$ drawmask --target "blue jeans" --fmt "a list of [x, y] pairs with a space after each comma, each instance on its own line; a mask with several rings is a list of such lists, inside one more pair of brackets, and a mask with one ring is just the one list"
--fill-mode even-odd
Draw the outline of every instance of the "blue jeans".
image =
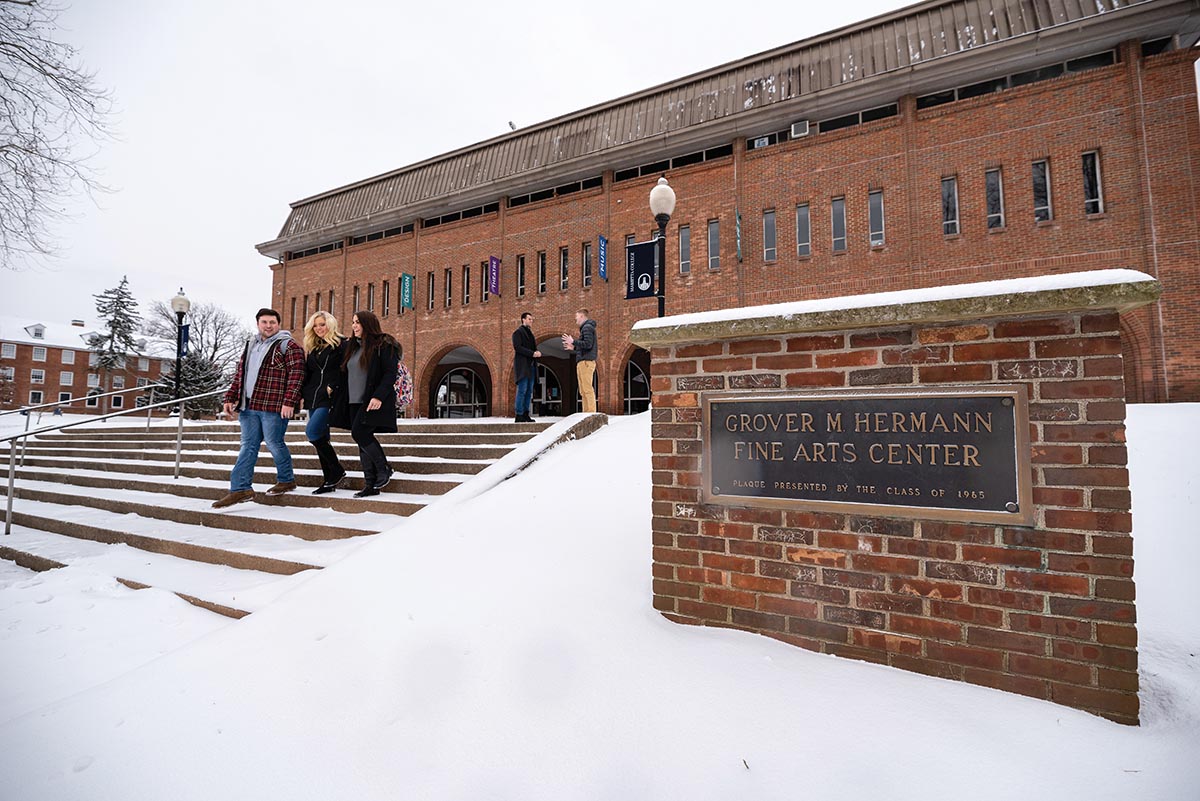
[[532, 393], [534, 382], [534, 374], [532, 372], [529, 376], [525, 378], [517, 380], [516, 385], [515, 416], [528, 415], [531, 407]]
[[311, 442], [315, 442], [321, 439], [329, 436], [330, 428], [328, 420], [330, 410], [328, 406], [324, 406], [310, 410], [306, 427], [306, 438]]
[[274, 461], [278, 483], [287, 483], [295, 480], [290, 452], [285, 444], [284, 437], [289, 421], [276, 412], [243, 410], [238, 414], [241, 428], [241, 449], [231, 475], [231, 491], [236, 492], [252, 489], [254, 470], [261, 444], [265, 441]]

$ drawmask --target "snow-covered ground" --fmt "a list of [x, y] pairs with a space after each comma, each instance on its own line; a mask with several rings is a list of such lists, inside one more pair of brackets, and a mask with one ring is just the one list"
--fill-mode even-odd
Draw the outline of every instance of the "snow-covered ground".
[[650, 607], [649, 417], [614, 418], [607, 430], [550, 453], [524, 472], [481, 496], [435, 506], [296, 587], [267, 608], [234, 624], [153, 589], [135, 592], [73, 567], [36, 575], [5, 566], [0, 575], [0, 797], [6, 799], [657, 799], [1192, 799], [1200, 796], [1200, 598], [1193, 572], [1200, 559], [1200, 495], [1192, 460], [1200, 448], [1200, 405], [1131, 406], [1129, 436], [1134, 498], [1143, 725], [1131, 728], [1050, 703], [805, 651], [750, 634], [669, 624]]

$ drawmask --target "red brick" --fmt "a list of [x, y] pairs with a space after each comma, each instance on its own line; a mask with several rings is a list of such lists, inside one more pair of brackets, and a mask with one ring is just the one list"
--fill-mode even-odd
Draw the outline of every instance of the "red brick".
[[1053, 655], [1058, 658], [1081, 662], [1090, 662], [1110, 668], [1133, 671], [1137, 670], [1137, 651], [1133, 649], [1119, 648], [1069, 640], [1058, 640], [1053, 642]]
[[876, 332], [861, 334], [851, 334], [849, 346], [853, 348], [870, 347], [876, 348], [891, 345], [906, 345], [912, 343], [912, 332], [908, 330], [885, 332]]
[[947, 601], [931, 600], [929, 604], [930, 616], [937, 618], [996, 627], [1003, 625], [1004, 612], [998, 609], [961, 603], [952, 603]]
[[950, 361], [951, 349], [947, 346], [917, 346], [915, 347], [889, 348], [882, 350], [882, 360], [885, 365], [909, 365], [932, 364], [943, 364]]
[[847, 554], [842, 552], [812, 548], [788, 548], [787, 557], [790, 561], [807, 564], [836, 567], [846, 567], [848, 558]]
[[679, 599], [676, 604], [676, 610], [680, 615], [712, 621], [725, 622], [729, 621], [729, 609], [722, 606], [683, 599]]
[[1028, 358], [1031, 354], [1031, 343], [1024, 341], [1012, 341], [1008, 342], [992, 342], [980, 344], [964, 345], [954, 345], [953, 350], [953, 361], [961, 363], [966, 362], [1011, 360]]
[[1013, 631], [1035, 633], [1049, 636], [1073, 638], [1083, 640], [1092, 640], [1094, 632], [1094, 623], [1066, 618], [1058, 618], [1041, 615], [1014, 613], [1009, 614], [1009, 624]]
[[884, 652], [904, 654], [910, 656], [920, 656], [922, 651], [922, 641], [916, 638], [904, 637], [884, 632], [853, 629], [851, 635], [853, 644], [862, 647]]
[[845, 347], [845, 335], [823, 335], [821, 336], [805, 336], [788, 338], [786, 343], [788, 352], [815, 351], [839, 349]]
[[855, 604], [858, 608], [886, 612], [902, 612], [908, 614], [920, 615], [922, 611], [923, 602], [920, 598], [910, 595], [895, 595], [882, 593], [860, 592], [855, 593]]
[[754, 609], [756, 605], [756, 596], [752, 592], [732, 590], [724, 587], [704, 586], [702, 590], [702, 598], [705, 603], [729, 607], [739, 607], [745, 609]]
[[709, 553], [702, 554], [703, 565], [709, 569], [726, 570], [749, 575], [755, 573], [755, 561], [749, 558]]
[[1131, 507], [1131, 495], [1129, 490], [1116, 490], [1098, 489], [1092, 491], [1092, 508], [1128, 511]]
[[656, 547], [653, 550], [653, 557], [655, 561], [667, 563], [689, 565], [699, 565], [699, 554], [691, 551], [683, 551]]
[[995, 330], [995, 337], [999, 339], [1004, 338], [1022, 337], [1039, 338], [1072, 334], [1077, 333], [1077, 324], [1075, 319], [1070, 317], [1061, 317], [1049, 319], [1021, 319], [1010, 321], [1004, 321], [997, 323]]
[[775, 356], [759, 356], [755, 358], [755, 370], [773, 370], [788, 371], [808, 369], [813, 366], [813, 355], [805, 353], [799, 353]]
[[713, 373], [747, 371], [754, 369], [754, 359], [749, 356], [737, 357], [705, 359], [702, 364], [703, 371], [707, 373]]
[[759, 596], [759, 609], [765, 612], [809, 619], [816, 619], [818, 615], [818, 606], [816, 602], [797, 600], [772, 596]]
[[965, 588], [961, 585], [949, 583], [933, 582], [919, 579], [899, 577], [894, 577], [890, 580], [892, 592], [906, 594], [935, 599], [960, 600], [965, 597]]
[[1107, 337], [1087, 337], [1043, 340], [1035, 343], [1035, 349], [1036, 357], [1040, 359], [1075, 356], [1119, 355], [1121, 351], [1120, 338], [1115, 336]]
[[855, 552], [852, 557], [852, 566], [855, 570], [882, 573], [890, 575], [900, 575], [917, 576], [920, 571], [920, 564], [918, 560], [899, 557], [875, 555], [862, 552]]
[[1010, 570], [1005, 573], [1006, 588], [1018, 590], [1029, 590], [1048, 593], [1077, 595], [1084, 596], [1090, 593], [1089, 580], [1083, 576], [1046, 573], [1032, 573]]
[[1123, 396], [1124, 386], [1122, 380], [1110, 380], [1097, 378], [1075, 381], [1042, 381], [1039, 390], [1040, 399], [1047, 400], [1086, 398], [1111, 398]]
[[675, 360], [718, 355], [724, 353], [724, 346], [722, 342], [680, 346], [676, 349]]
[[994, 366], [990, 363], [971, 363], [964, 364], [933, 366], [923, 366], [918, 369], [918, 382], [923, 383], [948, 383], [981, 382], [991, 381], [994, 376]]
[[1048, 568], [1055, 571], [1086, 574], [1101, 576], [1122, 576], [1128, 578], [1133, 576], [1133, 563], [1131, 559], [1117, 558], [1110, 558], [1072, 554], [1050, 554]]
[[695, 600], [699, 598], [700, 593], [700, 589], [699, 585], [690, 584], [661, 580], [655, 580], [653, 583], [653, 590], [656, 595], [663, 596], [670, 596], [688, 598]]
[[1050, 641], [1046, 638], [1032, 635], [972, 626], [967, 629], [967, 642], [978, 647], [997, 649], [1009, 652], [1018, 652], [1037, 656], [1048, 655]]
[[973, 325], [969, 326], [953, 326], [933, 328], [925, 328], [917, 330], [917, 340], [923, 344], [930, 343], [945, 343], [966, 342], [987, 339], [990, 333], [989, 328], [983, 325]]
[[893, 614], [891, 618], [891, 627], [893, 631], [902, 634], [908, 634], [927, 638], [954, 641], [960, 641], [962, 637], [962, 628], [959, 624], [925, 618], [915, 617]]
[[787, 582], [782, 579], [751, 576], [733, 572], [730, 577], [731, 586], [735, 589], [764, 593], [783, 594], [787, 589]]
[[872, 350], [858, 350], [816, 355], [814, 362], [815, 369], [823, 369], [859, 366], [872, 366], [878, 364], [879, 360], [878, 351]]
[[1100, 643], [1131, 648], [1136, 647], [1138, 642], [1137, 629], [1131, 624], [1096, 623], [1096, 640]]
[[1033, 445], [1031, 449], [1031, 459], [1034, 464], [1055, 464], [1078, 465], [1083, 464], [1084, 458], [1083, 448], [1079, 445], [1062, 446], [1044, 445]]
[[1049, 597], [1050, 611], [1055, 615], [1105, 621], [1134, 623], [1136, 618], [1133, 604], [1098, 601], [1081, 598]]
[[845, 386], [847, 378], [844, 372], [796, 372], [788, 373], [785, 377], [785, 383], [786, 387]]
[[1041, 555], [1040, 551], [1026, 549], [985, 546], [965, 544], [962, 547], [962, 560], [970, 562], [980, 562], [986, 564], [1004, 565], [1018, 567], [1037, 568], [1041, 567]]
[[991, 606], [996, 606], [1032, 612], [1045, 612], [1046, 602], [1045, 596], [1019, 592], [1009, 591], [980, 587], [969, 587], [968, 592], [968, 599], [970, 603]]
[[777, 339], [753, 339], [751, 340], [739, 340], [728, 342], [728, 352], [732, 355], [777, 353], [784, 349], [781, 341]]
[[926, 655], [933, 659], [973, 667], [996, 671], [1003, 669], [1004, 656], [1001, 652], [974, 647], [950, 645], [937, 642], [928, 642], [926, 646]]
[[1049, 658], [1023, 654], [1013, 654], [1009, 660], [1009, 669], [1014, 673], [1040, 677], [1053, 680], [1085, 685], [1091, 682], [1092, 669], [1086, 665]]
[[757, 631], [768, 631], [785, 632], [787, 628], [787, 618], [780, 615], [772, 615], [734, 607], [731, 611], [731, 620], [734, 625]]
[[1136, 723], [1139, 709], [1139, 702], [1137, 694], [1114, 690], [1096, 689], [1056, 683], [1051, 685], [1051, 700], [1069, 706], [1094, 711], [1106, 717], [1110, 717], [1119, 722]]
[[1005, 529], [1002, 538], [1005, 544], [1056, 551], [1081, 552], [1087, 550], [1087, 537], [1083, 534], [1069, 532], [1029, 529]]

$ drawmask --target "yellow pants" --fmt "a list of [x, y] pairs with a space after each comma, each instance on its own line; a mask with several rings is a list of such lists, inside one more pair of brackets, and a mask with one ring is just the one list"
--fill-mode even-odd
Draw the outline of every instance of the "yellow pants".
[[579, 360], [577, 364], [577, 373], [578, 387], [582, 400], [583, 407], [582, 411], [586, 413], [597, 411], [595, 392], [593, 388], [593, 377], [595, 373], [596, 364], [595, 360]]

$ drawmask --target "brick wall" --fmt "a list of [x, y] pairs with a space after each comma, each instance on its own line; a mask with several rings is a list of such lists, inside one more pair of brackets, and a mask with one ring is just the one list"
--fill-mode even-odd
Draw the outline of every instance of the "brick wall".
[[[1115, 65], [917, 111], [914, 96], [899, 94], [899, 116], [749, 151], [739, 138], [730, 156], [669, 171], [679, 201], [668, 228], [667, 314], [1102, 268], [1133, 268], [1157, 277], [1167, 289], [1158, 308], [1138, 311], [1127, 328], [1127, 375], [1134, 401], [1200, 400], [1200, 230], [1195, 175], [1200, 174], [1200, 124], [1191, 52], [1171, 52], [1143, 59], [1137, 42], [1125, 44]], [[615, 183], [610, 169], [599, 188], [499, 212], [354, 246], [276, 266], [272, 301], [290, 327], [290, 302], [336, 289], [335, 315], [348, 322], [353, 287], [391, 283], [392, 310], [382, 323], [405, 347], [424, 414], [438, 360], [458, 345], [476, 348], [488, 366], [495, 414], [512, 403], [510, 336], [523, 310], [533, 311], [539, 340], [573, 328], [572, 312], [586, 305], [599, 323], [599, 410], [613, 413], [621, 409], [623, 369], [633, 350], [628, 334], [637, 320], [656, 315], [655, 300], [624, 301], [621, 269], [626, 234], [647, 240], [654, 226], [647, 203], [656, 175]], [[613, 281], [581, 287], [580, 243], [607, 235]], [[1103, 214], [1085, 214], [1080, 164], [1081, 153], [1099, 150], [1105, 205]], [[1050, 160], [1055, 216], [1046, 223], [1033, 220], [1031, 162]], [[984, 173], [993, 167], [1003, 170], [1005, 226], [990, 229], [986, 225]], [[939, 181], [950, 175], [958, 178], [961, 233], [942, 236]], [[479, 263], [492, 255], [502, 257], [502, 297], [479, 301]], [[873, 189], [884, 192], [885, 244], [873, 247], [868, 242], [867, 196]], [[831, 252], [830, 200], [846, 197], [848, 239], [845, 252]], [[795, 209], [810, 204], [812, 255], [796, 253]], [[398, 315], [398, 277], [403, 271], [417, 276], [416, 310]], [[767, 209], [776, 212], [776, 257], [764, 259], [762, 216]], [[707, 221], [720, 223], [720, 270], [708, 270]], [[679, 229], [686, 224], [691, 231], [691, 271], [679, 271]], [[549, 285], [544, 294], [534, 287], [536, 255], [547, 253]], [[569, 248], [571, 276], [567, 291], [557, 285], [559, 248]], [[516, 256], [525, 255], [529, 288], [524, 298], [516, 297]], [[461, 268], [471, 264], [475, 281], [470, 305], [461, 302]], [[443, 302], [443, 272], [454, 271], [454, 300], [448, 309]], [[427, 310], [426, 274], [435, 273], [435, 308]], [[736, 214], [742, 217], [742, 261], [737, 260]]]
[[[13, 368], [14, 376], [12, 401], [8, 403], [0, 403], [0, 410], [40, 404], [31, 402], [30, 392], [39, 391], [43, 394], [40, 403], [58, 402], [61, 393], [66, 393], [75, 398], [87, 397], [89, 390], [100, 392], [105, 390], [88, 386], [88, 374], [96, 371], [89, 366], [90, 351], [50, 345], [12, 343], [15, 347], [15, 358], [0, 358], [0, 367]], [[147, 357], [147, 370], [140, 370], [139, 358], [135, 356], [127, 360], [126, 369], [113, 372], [111, 376], [124, 378], [124, 388], [135, 388], [139, 378], [153, 384], [169, 369], [172, 361]], [[98, 399], [95, 406], [88, 406], [85, 401], [63, 406], [64, 411], [76, 414], [96, 414], [120, 410], [107, 407], [113, 399]], [[121, 408], [132, 408], [138, 393], [131, 392], [124, 395]], [[44, 370], [43, 382], [35, 384], [30, 376], [33, 370]], [[45, 361], [34, 360], [35, 348], [47, 350]], [[71, 363], [64, 362], [64, 351], [73, 354]], [[70, 373], [69, 383], [62, 383], [63, 373]]]
[[[813, 650], [997, 688], [1076, 707], [1125, 723], [1138, 722], [1138, 685], [1130, 504], [1125, 441], [1125, 405], [1119, 316], [1114, 312], [1074, 312], [1041, 317], [891, 326], [877, 329], [811, 332], [653, 347], [653, 605], [675, 622], [746, 629]], [[921, 386], [929, 388], [992, 383], [1025, 384], [1030, 402], [1031, 467], [1036, 524], [1028, 528], [702, 503], [702, 393], [725, 390], [777, 393], [788, 389]]]

